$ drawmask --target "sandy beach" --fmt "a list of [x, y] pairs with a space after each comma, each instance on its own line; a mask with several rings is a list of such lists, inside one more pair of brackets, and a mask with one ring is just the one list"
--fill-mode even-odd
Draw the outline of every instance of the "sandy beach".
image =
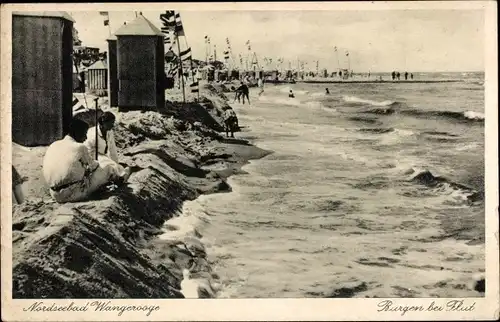
[[[218, 276], [213, 277], [204, 252], [189, 252], [197, 240], [187, 235], [175, 241], [159, 240], [165, 221], [178, 215], [184, 201], [194, 199], [201, 194], [232, 191], [226, 180], [230, 175], [241, 172], [241, 167], [251, 159], [261, 158], [269, 153], [250, 144], [245, 140], [226, 138], [222, 130], [220, 115], [227, 101], [223, 93], [212, 86], [204, 86], [201, 90], [200, 103], [193, 103], [194, 95], [189, 93], [186, 104], [182, 104], [182, 94], [177, 88], [166, 92], [168, 112], [135, 112], [118, 113], [115, 134], [121, 162], [132, 167], [133, 172], [127, 185], [100, 195], [98, 200], [64, 204], [52, 202], [42, 176], [42, 160], [47, 147], [27, 148], [15, 145], [13, 149], [13, 164], [24, 179], [25, 204], [13, 206], [13, 298], [160, 298], [183, 297], [179, 290], [183, 268], [192, 268], [193, 278], [201, 277], [214, 283]], [[99, 106], [106, 111], [106, 99], [100, 99]]]

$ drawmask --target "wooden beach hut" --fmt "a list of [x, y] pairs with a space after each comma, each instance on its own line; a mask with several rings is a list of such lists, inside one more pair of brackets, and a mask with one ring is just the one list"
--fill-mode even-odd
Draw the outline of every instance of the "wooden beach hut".
[[118, 104], [119, 110], [142, 109], [156, 109], [163, 108], [165, 104], [164, 80], [165, 76], [164, 67], [164, 51], [163, 34], [148, 20], [143, 15], [139, 15], [135, 20], [122, 26], [115, 34], [117, 38], [116, 52], [117, 62], [118, 96]]
[[117, 37], [113, 35], [107, 39], [108, 45], [108, 58], [107, 62], [108, 68], [108, 94], [109, 104], [112, 108], [118, 106], [118, 87], [117, 64]]
[[87, 88], [89, 92], [95, 94], [99, 96], [104, 96], [107, 90], [108, 74], [107, 60], [98, 60], [93, 64], [86, 69]]
[[73, 25], [74, 21], [66, 12], [13, 12], [12, 21], [12, 140], [19, 144], [27, 146], [47, 145], [63, 137], [67, 130], [72, 117], [73, 64], [72, 60], [73, 40]]

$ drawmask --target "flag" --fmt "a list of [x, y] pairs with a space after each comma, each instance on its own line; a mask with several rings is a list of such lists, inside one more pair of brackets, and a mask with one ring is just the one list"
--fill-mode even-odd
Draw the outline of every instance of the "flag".
[[182, 61], [184, 61], [190, 59], [191, 59], [191, 49], [190, 47], [185, 50], [186, 51], [181, 51], [179, 55]]
[[176, 25], [175, 22], [175, 15], [174, 11], [166, 11], [165, 13], [160, 15], [160, 19], [163, 25], [160, 30], [164, 33], [167, 33], [171, 31], [174, 31]]
[[190, 86], [192, 94], [193, 93], [198, 93], [199, 91], [198, 81], [193, 82]]
[[171, 44], [171, 40], [170, 36], [166, 35], [168, 36], [164, 36], [164, 44]]
[[246, 43], [244, 44], [249, 45], [250, 45], [250, 41], [248, 39]]
[[346, 56], [349, 56], [349, 52], [346, 52]]
[[251, 51], [251, 47], [252, 46], [248, 45], [248, 50]]
[[206, 35], [204, 36], [205, 42], [208, 42], [209, 40], [208, 36]]
[[175, 32], [177, 35], [178, 36], [185, 36], [185, 35], [181, 19], [180, 14], [181, 13], [176, 13], [175, 16]]
[[100, 15], [105, 17], [104, 20], [104, 26], [110, 25], [109, 24], [109, 12], [105, 11], [100, 11], [99, 13]]
[[335, 52], [337, 52], [337, 46], [335, 46], [334, 49]]
[[229, 43], [230, 45], [229, 38], [226, 38], [226, 42], [229, 46]]
[[160, 15], [160, 19], [165, 27], [173, 27], [175, 26], [174, 21], [175, 23], [175, 18], [174, 20], [175, 15], [174, 11], [166, 11], [165, 13]]
[[230, 58], [229, 55], [230, 54], [229, 51], [225, 51], [223, 52], [224, 56], [224, 59], [227, 60]]

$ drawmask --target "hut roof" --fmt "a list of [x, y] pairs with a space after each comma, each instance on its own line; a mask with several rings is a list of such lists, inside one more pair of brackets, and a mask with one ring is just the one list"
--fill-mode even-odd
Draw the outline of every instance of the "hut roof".
[[23, 16], [29, 16], [42, 17], [61, 18], [74, 22], [76, 21], [66, 12], [64, 11], [13, 11], [12, 15]]
[[115, 33], [116, 36], [162, 36], [163, 38], [163, 33], [147, 19], [143, 15], [139, 15], [136, 19], [129, 23], [120, 27]]
[[95, 70], [96, 69], [107, 69], [107, 62], [104, 60], [99, 60], [87, 68], [87, 70], [91, 69]]

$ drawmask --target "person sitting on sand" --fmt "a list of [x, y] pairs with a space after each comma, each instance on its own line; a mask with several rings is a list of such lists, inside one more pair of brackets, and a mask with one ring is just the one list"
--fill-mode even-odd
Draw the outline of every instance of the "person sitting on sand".
[[225, 110], [223, 115], [225, 132], [227, 137], [229, 136], [229, 132], [231, 132], [231, 137], [235, 138], [234, 137], [234, 132], [239, 128], [238, 124], [238, 120], [237, 116], [235, 112], [231, 107], [227, 107]]
[[292, 90], [289, 91], [289, 96], [287, 97], [291, 98], [294, 98], [295, 97]]
[[[239, 96], [241, 96], [243, 101], [243, 104], [245, 104], [245, 97], [247, 98], [248, 102], [249, 106], [250, 105], [249, 92], [248, 86], [242, 82], [241, 81], [241, 85], [237, 88], [237, 93], [238, 91], [240, 92]], [[239, 103], [239, 99], [238, 97], [238, 101]]]
[[329, 90], [327, 87], [326, 90], [325, 94], [328, 95], [330, 94]]
[[96, 129], [98, 132], [98, 143], [97, 141], [98, 156], [97, 160], [102, 167], [111, 167], [117, 176], [123, 176], [131, 170], [129, 168], [125, 169], [119, 164], [117, 150], [115, 142], [113, 129], [116, 118], [114, 114], [110, 112], [104, 112], [98, 119], [98, 126], [90, 128], [87, 134], [87, 138], [84, 144], [88, 149], [92, 158], [95, 158], [96, 148]]
[[45, 154], [43, 162], [43, 174], [45, 181], [50, 188], [50, 194], [58, 203], [81, 201], [87, 199], [91, 194], [112, 181], [120, 181], [124, 182], [128, 179], [129, 171], [125, 175], [120, 177], [109, 167], [101, 167], [98, 162], [91, 157], [87, 148], [83, 143], [87, 139], [88, 123], [78, 119], [73, 119], [69, 127], [69, 132], [63, 139], [56, 141], [50, 145]]

